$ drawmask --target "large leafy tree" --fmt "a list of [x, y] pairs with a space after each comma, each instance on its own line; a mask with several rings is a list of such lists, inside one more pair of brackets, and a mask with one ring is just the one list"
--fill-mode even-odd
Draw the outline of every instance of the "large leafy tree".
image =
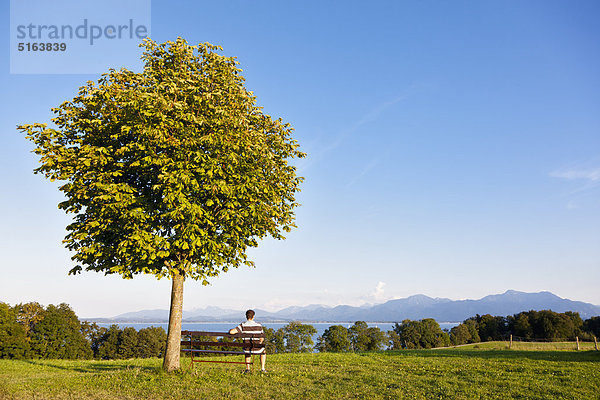
[[244, 80], [234, 58], [219, 55], [221, 48], [207, 43], [194, 46], [179, 38], [162, 44], [147, 40], [143, 43], [145, 67], [141, 73], [112, 69], [98, 80], [81, 87], [77, 96], [54, 109], [54, 129], [44, 124], [20, 125], [19, 129], [36, 144], [35, 151], [41, 158], [41, 166], [35, 170], [50, 179], [64, 181], [60, 189], [67, 197], [58, 207], [76, 215], [64, 241], [77, 263], [69, 272], [74, 275], [84, 269], [131, 278], [136, 274], [145, 273], [172, 279], [171, 307], [164, 369], [179, 369], [180, 339], [184, 279], [191, 278], [208, 285], [208, 280], [233, 267], [253, 264], [246, 256], [247, 249], [258, 245], [258, 240], [268, 235], [278, 239], [293, 226], [296, 193], [302, 180], [290, 162], [294, 157], [303, 157], [289, 125], [264, 113], [257, 105], [255, 96], [244, 87]]

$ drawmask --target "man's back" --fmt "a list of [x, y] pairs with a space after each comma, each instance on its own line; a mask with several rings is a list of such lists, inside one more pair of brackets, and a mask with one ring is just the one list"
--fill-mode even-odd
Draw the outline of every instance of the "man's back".
[[[264, 333], [262, 325], [258, 323], [253, 320], [248, 320], [242, 323], [236, 328], [241, 332], [245, 334], [254, 335], [259, 335]], [[245, 339], [246, 342], [251, 340], [254, 342], [258, 342], [261, 340], [258, 338], [254, 338], [250, 339]]]

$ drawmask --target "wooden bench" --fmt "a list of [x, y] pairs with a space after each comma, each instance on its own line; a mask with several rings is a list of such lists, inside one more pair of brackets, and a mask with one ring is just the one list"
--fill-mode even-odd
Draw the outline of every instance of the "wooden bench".
[[[247, 356], [264, 352], [265, 345], [264, 341], [265, 333], [252, 333], [252, 331], [262, 331], [262, 327], [246, 327], [242, 333], [231, 334], [222, 332], [192, 331], [181, 331], [181, 351], [190, 353], [191, 357], [191, 367], [196, 362], [230, 363], [251, 365], [254, 361], [247, 362], [211, 360], [206, 358], [202, 359], [195, 358], [194, 355], [201, 354], [217, 355], [221, 354], [230, 355], [242, 355]], [[209, 349], [212, 348], [219, 348], [216, 350]], [[263, 343], [258, 342], [262, 339]], [[228, 339], [234, 339], [229, 342]]]

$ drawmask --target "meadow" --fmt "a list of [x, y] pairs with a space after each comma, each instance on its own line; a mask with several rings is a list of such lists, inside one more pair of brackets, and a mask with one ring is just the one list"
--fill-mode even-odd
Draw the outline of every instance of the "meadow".
[[162, 373], [160, 358], [106, 361], [82, 360], [0, 360], [0, 399], [212, 399], [253, 397], [280, 399], [559, 399], [600, 399], [600, 351], [540, 350], [533, 346], [525, 350], [505, 350], [506, 342], [473, 345], [454, 349], [418, 350], [336, 354], [332, 353], [280, 354], [269, 355], [267, 361], [268, 373], [241, 374], [242, 365], [202, 363], [190, 368], [189, 359], [182, 359], [182, 371], [171, 374]]

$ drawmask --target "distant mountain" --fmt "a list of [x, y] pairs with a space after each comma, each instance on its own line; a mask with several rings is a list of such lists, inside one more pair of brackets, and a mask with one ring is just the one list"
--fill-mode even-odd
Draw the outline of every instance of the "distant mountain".
[[[600, 307], [593, 304], [561, 298], [549, 292], [529, 293], [509, 290], [502, 294], [490, 295], [477, 300], [452, 300], [444, 298], [433, 298], [423, 295], [415, 295], [407, 298], [391, 300], [381, 304], [356, 307], [345, 305], [333, 307], [315, 304], [302, 307], [288, 307], [276, 312], [272, 312], [256, 309], [257, 319], [262, 322], [284, 322], [293, 320], [319, 322], [349, 322], [361, 320], [371, 322], [399, 322], [405, 319], [433, 318], [440, 322], [459, 322], [476, 315], [490, 314], [497, 316], [513, 315], [523, 311], [548, 309], [558, 312], [575, 311], [584, 319], [600, 315]], [[245, 311], [226, 309], [214, 307], [184, 311], [183, 322], [237, 322], [243, 319]], [[144, 310], [142, 311], [125, 313], [112, 318], [89, 319], [100, 322], [168, 322], [168, 310]]]
[[112, 322], [153, 322], [168, 321], [169, 311], [165, 310], [156, 309], [154, 310], [145, 310], [134, 312], [130, 312], [118, 315], [112, 318], [108, 319]]

